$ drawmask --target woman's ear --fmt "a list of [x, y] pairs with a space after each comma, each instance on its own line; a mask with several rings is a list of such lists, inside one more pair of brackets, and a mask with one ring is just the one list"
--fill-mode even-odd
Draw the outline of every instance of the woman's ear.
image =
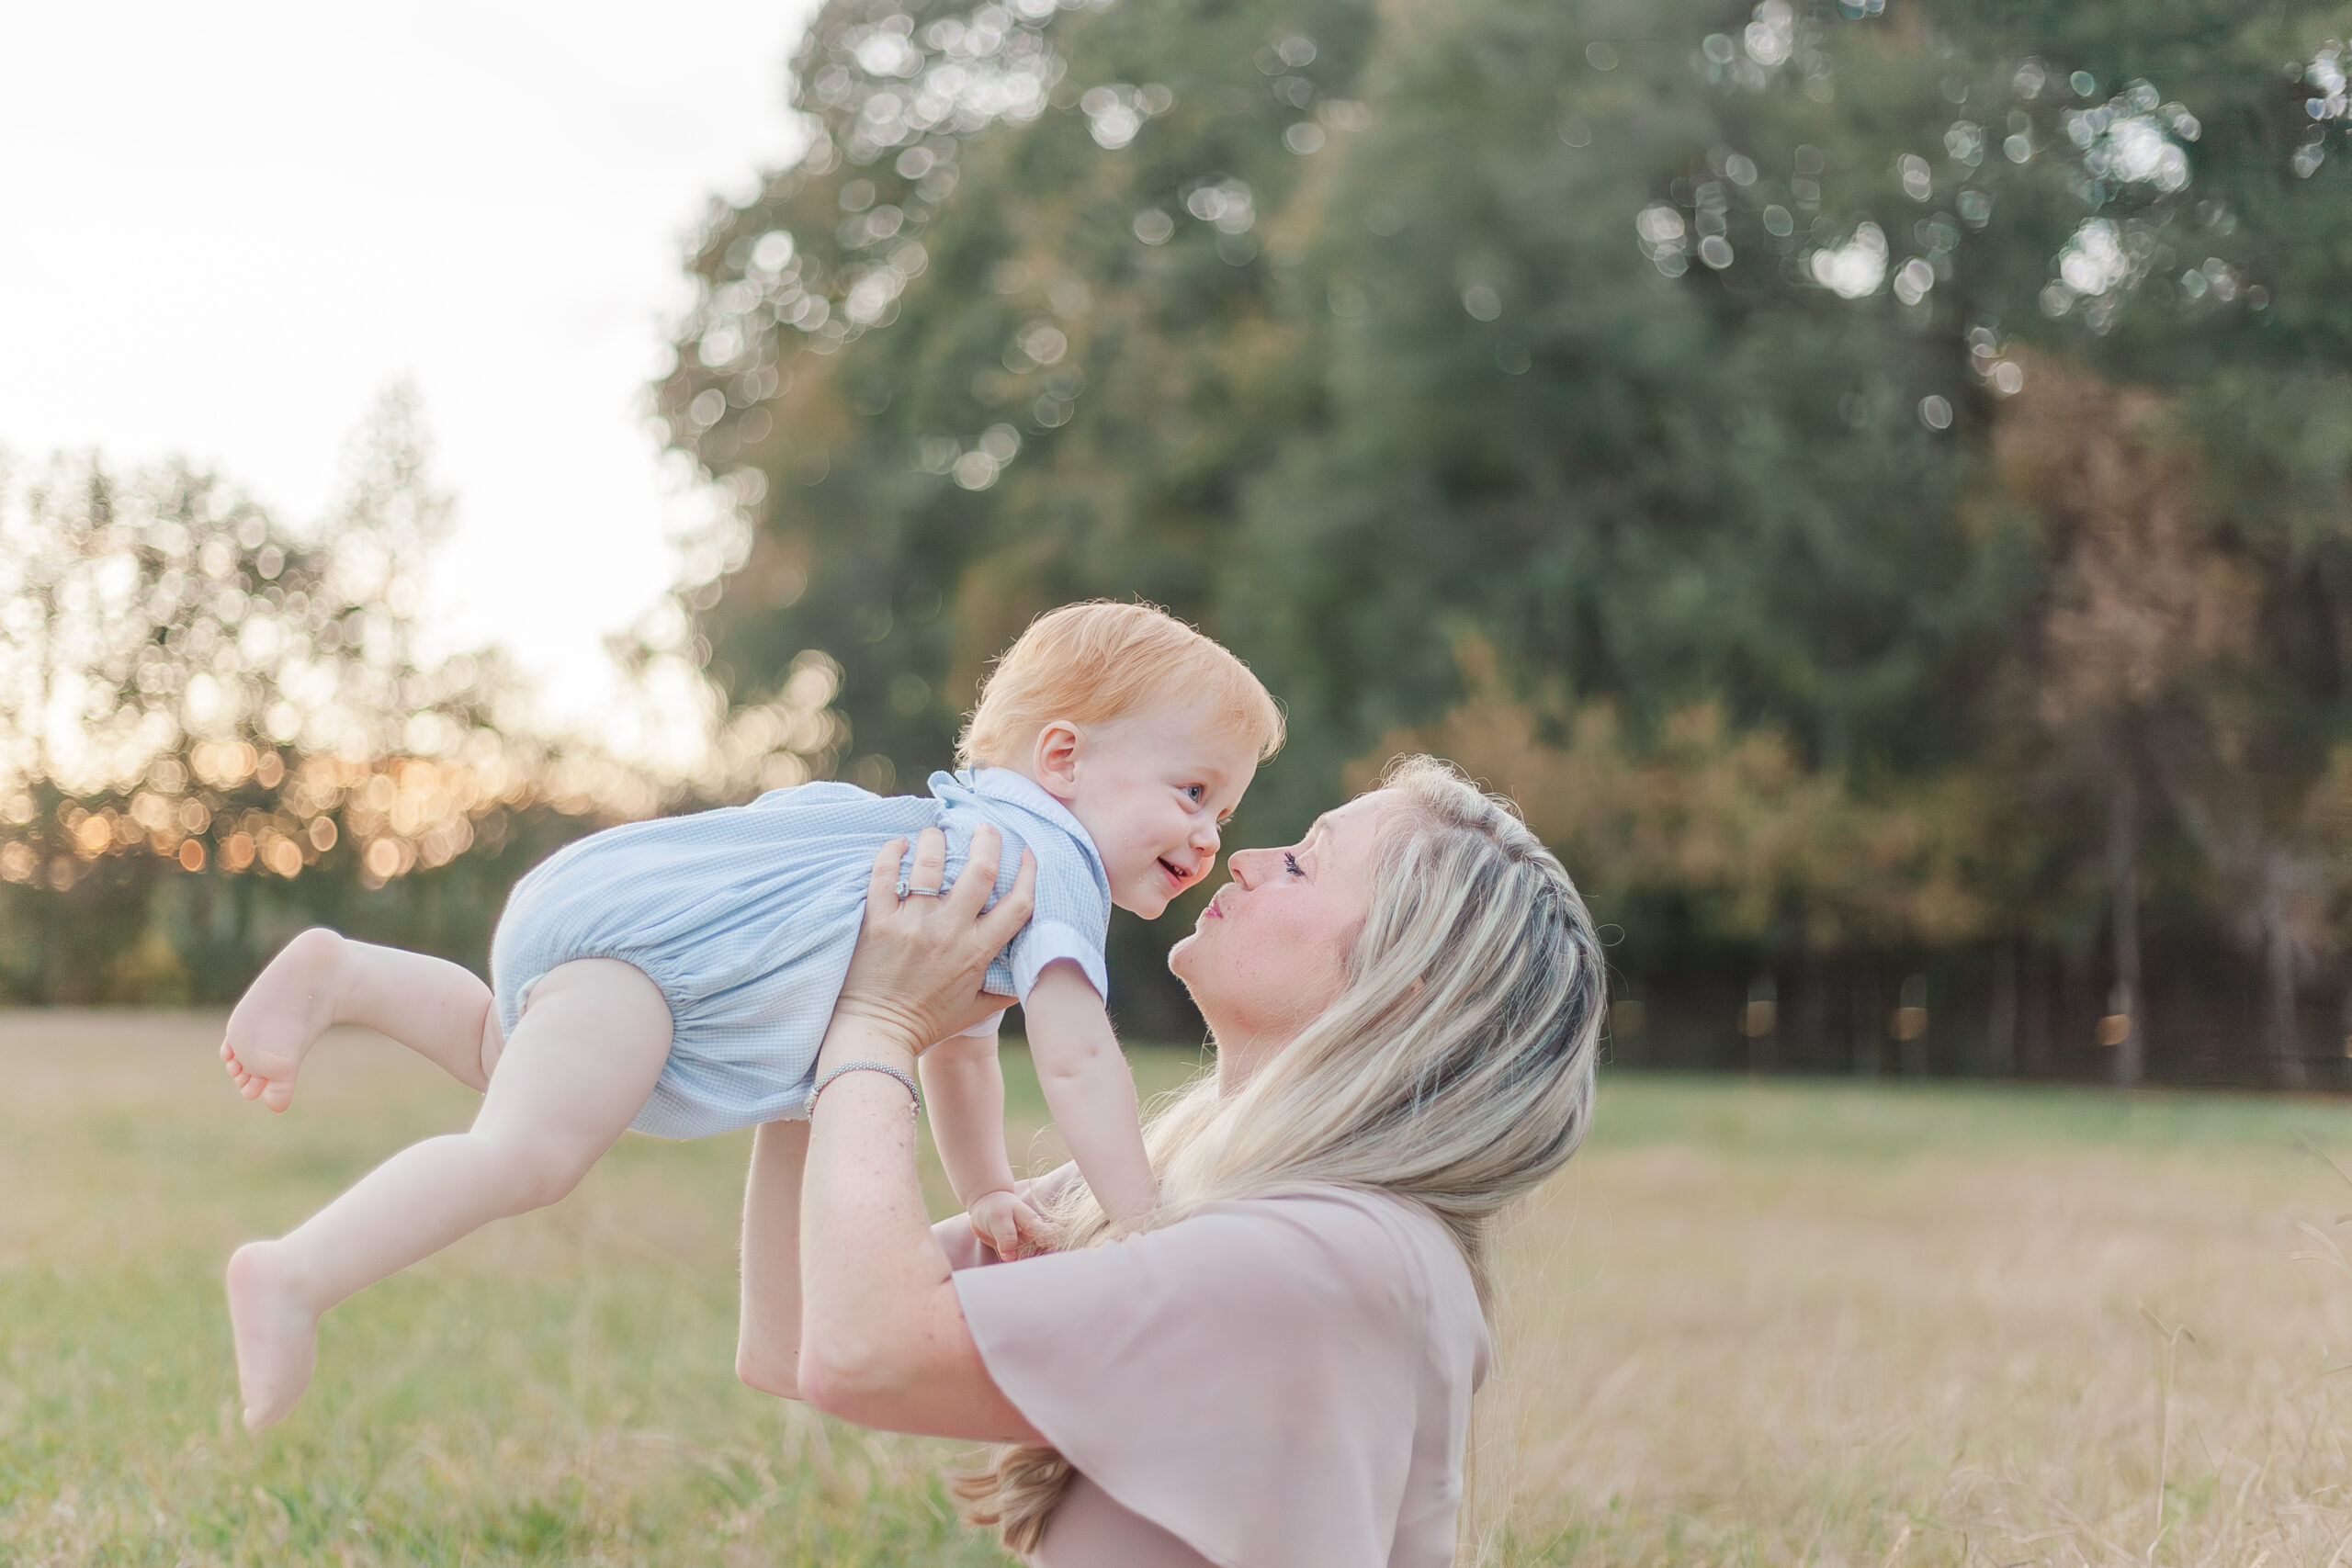
[[1076, 773], [1084, 741], [1079, 728], [1068, 721], [1056, 719], [1044, 726], [1039, 734], [1033, 757], [1035, 773], [1037, 782], [1057, 799], [1068, 800], [1077, 794]]

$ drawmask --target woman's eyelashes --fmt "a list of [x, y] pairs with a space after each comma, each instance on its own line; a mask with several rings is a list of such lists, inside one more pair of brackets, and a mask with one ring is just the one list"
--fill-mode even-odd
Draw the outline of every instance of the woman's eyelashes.
[[1303, 871], [1294, 852], [1285, 851], [1283, 856], [1284, 868], [1287, 873], [1294, 875], [1304, 875]]

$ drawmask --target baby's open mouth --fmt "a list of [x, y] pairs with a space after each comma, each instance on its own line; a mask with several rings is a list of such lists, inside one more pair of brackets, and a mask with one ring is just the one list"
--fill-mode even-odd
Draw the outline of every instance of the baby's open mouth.
[[1160, 857], [1158, 862], [1159, 865], [1169, 877], [1181, 887], [1192, 880], [1192, 873], [1176, 865], [1164, 857]]

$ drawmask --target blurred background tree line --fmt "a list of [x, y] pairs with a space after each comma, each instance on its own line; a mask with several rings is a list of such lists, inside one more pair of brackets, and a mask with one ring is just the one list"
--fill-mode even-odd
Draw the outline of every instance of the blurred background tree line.
[[820, 755], [840, 725], [824, 714], [833, 675], [817, 660], [775, 701], [714, 718], [713, 745], [699, 770], [674, 777], [584, 743], [552, 741], [534, 726], [525, 683], [496, 653], [434, 650], [415, 620], [423, 569], [447, 520], [450, 500], [434, 488], [414, 394], [393, 388], [350, 443], [341, 499], [315, 526], [290, 529], [218, 477], [176, 462], [119, 474], [96, 457], [61, 458], [29, 479], [0, 467], [0, 998], [39, 1002], [219, 1003], [234, 998], [288, 935], [314, 922], [484, 965], [490, 934], [509, 886], [539, 857], [594, 826], [808, 777], [796, 744]]
[[[745, 564], [695, 610], [715, 677], [738, 701], [761, 696], [806, 649], [838, 663], [851, 778], [909, 788], [941, 761], [984, 662], [1039, 608], [1082, 595], [1147, 596], [1193, 618], [1246, 654], [1290, 707], [1294, 740], [1245, 805], [1242, 842], [1284, 835], [1408, 746], [1441, 750], [1518, 797], [1621, 934], [1614, 1054], [1658, 1063], [2307, 1078], [2344, 1070], [2340, 918], [2352, 860], [2352, 375], [2344, 6], [1552, 0], [1243, 0], [1176, 7], [833, 0], [795, 63], [814, 145], [752, 206], [717, 214], [694, 265], [705, 287], [659, 400], [673, 440], [735, 484], [756, 527]], [[1154, 964], [1169, 931], [1121, 928], [1123, 1010], [1150, 1028], [1173, 1012]]]
[[[2344, 1082], [2352, 979], [2340, 938], [2352, 873], [2352, 165], [2342, 5], [1724, 0], [1232, 0], [1188, 6], [830, 0], [793, 64], [810, 148], [746, 207], [716, 209], [690, 261], [699, 292], [656, 412], [736, 506], [696, 575], [635, 651], [700, 663], [718, 697], [717, 760], [684, 783], [533, 739], [502, 715], [495, 661], [419, 660], [393, 591], [436, 505], [396, 407], [363, 440], [345, 506], [297, 541], [198, 475], [63, 469], [17, 491], [5, 587], [14, 795], [5, 801], [6, 984], [22, 997], [231, 992], [291, 923], [314, 918], [478, 959], [504, 886], [546, 848], [605, 817], [694, 805], [830, 772], [877, 789], [920, 789], [989, 660], [1037, 610], [1080, 596], [1148, 597], [1195, 620], [1249, 658], [1289, 707], [1294, 739], [1246, 803], [1236, 842], [1284, 836], [1408, 747], [1440, 750], [1519, 799], [1618, 934], [1614, 1056], [1665, 1065]], [[1151, 928], [1120, 918], [1114, 1006], [1139, 1036], [1196, 1028], [1159, 964], [1193, 906]]]

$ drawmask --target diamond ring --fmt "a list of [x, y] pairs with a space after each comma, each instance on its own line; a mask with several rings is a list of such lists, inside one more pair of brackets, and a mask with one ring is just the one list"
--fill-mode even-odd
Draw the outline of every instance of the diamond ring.
[[896, 885], [895, 891], [897, 897], [902, 900], [909, 896], [941, 897], [943, 889], [912, 886], [903, 876]]

